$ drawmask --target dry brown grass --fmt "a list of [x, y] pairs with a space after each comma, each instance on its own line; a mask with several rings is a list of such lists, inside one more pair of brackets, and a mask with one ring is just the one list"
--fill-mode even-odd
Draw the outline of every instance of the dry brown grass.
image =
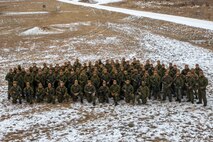
[[[51, 46], [52, 41], [57, 40], [65, 40], [73, 37], [77, 37], [86, 36], [92, 39], [97, 37], [101, 34], [105, 36], [115, 36], [120, 34], [108, 29], [105, 25], [109, 22], [114, 23], [125, 23], [121, 20], [127, 15], [94, 9], [86, 8], [58, 2], [55, 0], [33, 0], [31, 1], [26, 1], [7, 3], [0, 3], [0, 8], [3, 14], [4, 12], [29, 11], [48, 11], [50, 14], [34, 15], [15, 15], [8, 16], [0, 15], [1, 20], [0, 23], [0, 32], [11, 31], [10, 34], [0, 35], [0, 47], [5, 47], [5, 48], [21, 46], [27, 48], [34, 43], [42, 44], [44, 46]], [[180, 40], [190, 42], [197, 45], [205, 47], [211, 48], [213, 43], [206, 34], [206, 30], [197, 29], [166, 22], [155, 20], [153, 20], [146, 18], [131, 22], [128, 23], [141, 28], [143, 31], [143, 29], [151, 31], [155, 33]], [[31, 28], [36, 27], [43, 27], [47, 28], [51, 25], [56, 24], [62, 24], [78, 22], [86, 22], [89, 21], [92, 23], [90, 26], [82, 27], [76, 31], [69, 31], [59, 34], [48, 35], [36, 37], [31, 38], [27, 36], [19, 36], [19, 33]], [[202, 40], [207, 41], [200, 43], [193, 43], [192, 40]], [[130, 38], [125, 41], [127, 46], [132, 44]], [[125, 6], [126, 4], [124, 1], [120, 6]], [[99, 22], [103, 26], [96, 27]], [[166, 29], [158, 29], [163, 26]], [[82, 47], [76, 48], [81, 50], [84, 45]], [[46, 8], [42, 8], [45, 3]], [[61, 46], [60, 41], [57, 46]], [[128, 1], [128, 4], [133, 4]]]
[[[127, 0], [123, 2], [110, 4], [110, 5], [114, 6], [127, 8], [141, 10], [154, 12], [167, 14], [176, 15], [194, 18], [201, 19], [203, 19], [213, 21], [213, 1], [211, 0]], [[147, 6], [143, 7], [139, 5], [136, 4], [136, 2], [142, 2], [145, 4], [150, 4]], [[157, 2], [159, 4], [154, 4]], [[167, 4], [168, 2], [172, 4]], [[151, 4], [152, 6], [149, 5]]]

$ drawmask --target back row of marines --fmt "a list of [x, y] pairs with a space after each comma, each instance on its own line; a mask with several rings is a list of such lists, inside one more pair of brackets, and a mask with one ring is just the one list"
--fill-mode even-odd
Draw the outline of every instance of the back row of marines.
[[[181, 102], [183, 96], [187, 96], [188, 102], [194, 103], [195, 98], [198, 99], [198, 104], [204, 102], [204, 106], [207, 106], [206, 92], [206, 88], [208, 84], [208, 80], [204, 75], [202, 70], [197, 63], [191, 70], [187, 64], [181, 72], [177, 67], [177, 66], [170, 63], [167, 69], [164, 64], [161, 64], [159, 60], [155, 67], [148, 59], [144, 65], [138, 60], [135, 57], [132, 62], [123, 58], [121, 61], [117, 60], [106, 60], [104, 64], [101, 60], [96, 61], [94, 65], [90, 60], [90, 62], [82, 64], [77, 58], [73, 64], [66, 62], [60, 67], [58, 63], [54, 67], [51, 63], [48, 67], [45, 62], [42, 67], [38, 67], [35, 63], [27, 69], [22, 68], [20, 65], [16, 68], [10, 70], [5, 79], [8, 81], [8, 99], [12, 98], [12, 103], [17, 103], [17, 99], [21, 104], [23, 99], [32, 104], [34, 101], [39, 102], [47, 101], [49, 103], [54, 103], [57, 101], [60, 103], [73, 99], [74, 102], [80, 99], [82, 104], [85, 97], [88, 102], [92, 102], [95, 106], [97, 97], [100, 103], [109, 102], [109, 97], [113, 97], [115, 106], [117, 105], [119, 100], [124, 99], [128, 103], [135, 103], [135, 100], [140, 103], [146, 104], [147, 98], [151, 98], [165, 101], [167, 96], [171, 103], [173, 96], [176, 97], [176, 101]], [[161, 92], [163, 93], [161, 98]]]

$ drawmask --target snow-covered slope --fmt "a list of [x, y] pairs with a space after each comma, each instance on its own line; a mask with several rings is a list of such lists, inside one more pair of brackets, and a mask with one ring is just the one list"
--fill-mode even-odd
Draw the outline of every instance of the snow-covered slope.
[[[0, 53], [5, 56], [0, 57], [0, 66], [3, 68], [0, 71], [0, 81], [4, 83], [0, 88], [0, 141], [13, 141], [17, 136], [23, 141], [62, 141], [66, 142], [71, 141], [79, 142], [84, 141], [110, 141], [114, 142], [121, 141], [169, 141], [173, 142], [186, 141], [213, 141], [212, 133], [213, 127], [213, 98], [211, 94], [213, 90], [213, 51], [194, 46], [188, 43], [161, 36], [128, 24], [108, 23], [100, 26], [107, 26], [107, 28], [123, 35], [124, 37], [131, 36], [138, 45], [132, 47], [131, 52], [127, 51], [126, 46], [124, 45], [120, 36], [115, 38], [98, 36], [92, 40], [82, 36], [71, 38], [65, 41], [60, 41], [60, 46], [54, 45], [58, 42], [57, 40], [48, 47], [38, 44], [32, 45], [28, 48], [18, 47], [16, 49], [4, 48], [0, 48]], [[98, 59], [110, 59], [108, 58], [120, 59], [124, 57], [128, 59], [135, 57], [139, 59], [143, 62], [147, 59], [155, 60], [160, 60], [167, 65], [170, 61], [181, 67], [187, 62], [192, 68], [198, 62], [203, 69], [209, 80], [208, 93], [208, 106], [204, 108], [202, 105], [193, 104], [186, 102], [178, 103], [173, 101], [172, 103], [168, 102], [162, 103], [158, 101], [148, 101], [148, 105], [137, 105], [133, 106], [127, 104], [123, 101], [119, 102], [119, 106], [114, 107], [112, 99], [110, 100], [110, 104], [98, 104], [95, 108], [90, 104], [86, 103], [82, 106], [79, 102], [74, 104], [57, 104], [53, 105], [47, 104], [39, 104], [29, 105], [25, 103], [21, 105], [14, 105], [7, 101], [7, 88], [4, 79], [5, 75], [9, 68], [19, 65], [29, 66], [34, 61], [41, 65], [43, 62], [52, 63], [61, 63], [68, 60], [72, 62], [74, 57], [78, 57], [83, 62], [89, 61], [94, 61]], [[101, 46], [112, 46], [108, 43], [118, 44], [121, 49], [119, 53], [108, 49], [100, 48], [96, 54], [89, 52], [82, 54], [76, 47], [80, 47], [82, 43], [92, 47]], [[69, 27], [74, 24], [57, 25], [55, 26], [62, 27], [60, 26]], [[37, 50], [44, 47], [44, 50]]]
[[73, 1], [67, 0], [58, 0], [58, 1], [67, 3], [77, 5], [99, 9], [116, 12], [122, 13], [130, 15], [138, 16], [142, 17], [146, 17], [154, 19], [166, 21], [189, 26], [199, 28], [211, 30], [213, 30], [213, 22], [211, 21], [201, 20], [190, 18], [178, 16], [169, 15], [156, 13], [151, 12], [147, 12], [135, 10], [131, 10], [123, 8], [119, 8], [107, 6], [86, 3]]

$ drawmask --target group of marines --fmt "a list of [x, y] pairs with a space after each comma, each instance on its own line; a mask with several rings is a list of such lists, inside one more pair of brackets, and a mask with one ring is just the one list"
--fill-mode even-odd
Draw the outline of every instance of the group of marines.
[[106, 60], [104, 64], [101, 60], [81, 64], [77, 58], [72, 65], [70, 61], [66, 62], [62, 65], [56, 64], [54, 67], [51, 63], [49, 67], [45, 62], [42, 67], [38, 67], [35, 62], [29, 69], [22, 68], [19, 64], [15, 69], [10, 69], [5, 78], [8, 82], [8, 99], [12, 99], [12, 103], [22, 103], [22, 99], [31, 104], [36, 102], [39, 103], [43, 102], [52, 103], [58, 103], [74, 101], [75, 102], [79, 100], [82, 104], [86, 98], [86, 100], [94, 105], [98, 102], [101, 103], [109, 103], [109, 98], [113, 98], [114, 102], [114, 105], [118, 105], [119, 101], [124, 99], [127, 103], [135, 104], [136, 103], [141, 104], [146, 104], [148, 99], [164, 101], [168, 98], [171, 103], [174, 97], [176, 101], [181, 102], [185, 96], [188, 102], [194, 103], [195, 99], [198, 99], [197, 105], [203, 102], [205, 107], [207, 105], [206, 88], [208, 84], [208, 80], [197, 63], [191, 70], [187, 64], [181, 72], [175, 64], [169, 63], [168, 68], [158, 60], [155, 66], [148, 59], [145, 64], [143, 64], [135, 58], [131, 61], [127, 60], [124, 57], [121, 61], [117, 60]]

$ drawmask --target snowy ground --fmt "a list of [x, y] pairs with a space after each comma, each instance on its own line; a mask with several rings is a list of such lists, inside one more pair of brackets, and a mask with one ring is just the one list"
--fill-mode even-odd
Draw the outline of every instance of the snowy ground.
[[[86, 141], [132, 141], [166, 141], [177, 142], [181, 141], [185, 142], [192, 141], [213, 141], [213, 95], [213, 51], [178, 40], [160, 35], [135, 24], [139, 21], [138, 17], [128, 16], [122, 19], [114, 21], [110, 19], [106, 22], [92, 21], [88, 20], [63, 23], [52, 24], [46, 27], [38, 26], [34, 26], [26, 28], [18, 27], [18, 30], [12, 29], [8, 35], [17, 35], [26, 40], [18, 42], [16, 48], [11, 48], [4, 45], [0, 49], [0, 112], [0, 141], [64, 141], [73, 141], [77, 142]], [[28, 67], [34, 62], [41, 66], [44, 62], [56, 64], [61, 63], [68, 60], [72, 62], [77, 57], [83, 62], [87, 61], [101, 59], [105, 60], [110, 58], [117, 59], [124, 57], [131, 60], [134, 56], [144, 62], [147, 58], [154, 62], [159, 59], [167, 65], [172, 62], [181, 68], [186, 63], [193, 67], [196, 63], [200, 64], [209, 80], [208, 93], [208, 106], [204, 108], [202, 105], [193, 104], [185, 102], [180, 104], [173, 101], [172, 103], [167, 102], [163, 103], [149, 100], [147, 105], [135, 106], [129, 105], [121, 101], [119, 106], [114, 107], [111, 99], [109, 104], [99, 104], [95, 107], [87, 103], [83, 105], [79, 103], [71, 104], [58, 104], [54, 105], [46, 104], [39, 104], [29, 105], [25, 103], [21, 105], [13, 105], [7, 99], [7, 86], [4, 78], [10, 67], [14, 67], [19, 64], [24, 67]], [[83, 34], [75, 36], [68, 36], [65, 38], [48, 38], [53, 35], [60, 36], [58, 32], [66, 34], [75, 34], [75, 32], [84, 30]], [[42, 39], [48, 37], [44, 41], [37, 39]], [[211, 31], [205, 33], [211, 35]]]
[[[0, 89], [1, 93], [0, 104], [0, 121], [0, 140], [4, 141], [17, 139], [25, 141], [29, 141], [33, 140], [38, 141], [102, 141], [150, 141], [154, 140], [171, 141], [212, 141], [213, 125], [213, 98], [210, 94], [213, 90], [212, 86], [213, 72], [213, 52], [190, 44], [151, 33], [148, 31], [142, 31], [136, 27], [127, 24], [107, 23], [105, 26], [125, 36], [133, 36], [137, 46], [131, 47], [131, 52], [125, 50], [123, 46], [121, 37], [104, 37], [98, 36], [95, 40], [90, 40], [86, 37], [80, 37], [72, 38], [64, 42], [61, 47], [56, 46], [46, 47], [44, 51], [39, 51], [33, 46], [30, 48], [25, 48], [17, 47], [14, 52], [9, 49], [0, 49], [2, 55], [0, 65], [5, 70], [1, 70], [1, 80], [3, 80], [8, 68], [14, 66], [18, 63], [27, 66], [35, 60], [39, 64], [44, 62], [53, 63], [58, 63], [78, 57], [82, 62], [90, 60], [113, 58], [118, 59], [125, 57], [130, 59], [136, 57], [143, 61], [148, 58], [154, 61], [159, 59], [166, 63], [173, 62], [182, 67], [186, 63], [193, 67], [195, 63], [199, 63], [204, 70], [210, 81], [208, 89], [208, 107], [205, 108], [201, 105], [194, 105], [190, 103], [184, 102], [180, 104], [175, 102], [171, 103], [168, 102], [164, 103], [149, 101], [147, 106], [132, 106], [120, 101], [120, 105], [115, 108], [112, 104], [112, 99], [110, 105], [105, 104], [94, 107], [90, 104], [81, 105], [80, 103], [72, 104], [56, 105], [36, 104], [32, 106], [26, 104], [14, 106], [6, 100], [6, 92], [7, 88], [4, 83]], [[107, 51], [101, 48], [96, 54], [89, 52], [83, 54], [74, 48], [83, 43], [87, 45], [98, 46], [110, 45], [110, 43], [120, 45], [122, 49], [120, 53]], [[67, 24], [58, 24], [54, 26], [67, 28], [77, 26], [82, 23], [71, 23]], [[55, 50], [61, 50], [60, 54], [56, 53]], [[83, 24], [87, 26], [90, 24]]]

